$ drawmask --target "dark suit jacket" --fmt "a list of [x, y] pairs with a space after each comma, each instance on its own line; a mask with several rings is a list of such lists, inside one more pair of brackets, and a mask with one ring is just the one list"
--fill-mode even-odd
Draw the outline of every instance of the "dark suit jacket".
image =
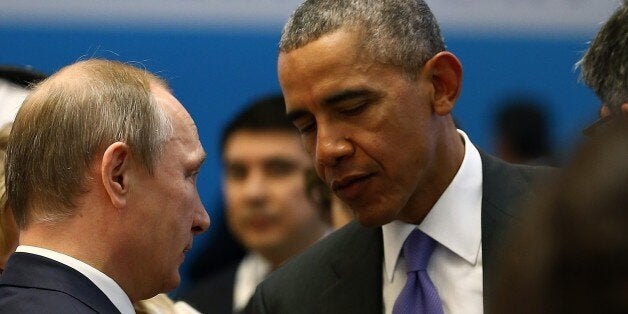
[[64, 313], [121, 313], [100, 289], [86, 277], [79, 272], [61, 263], [42, 256], [26, 253], [14, 253], [8, 261], [5, 269], [0, 278], [0, 313], [44, 313], [49, 314]]
[[231, 314], [233, 311], [233, 305], [235, 278], [240, 261], [232, 264], [192, 287], [181, 299], [188, 303], [193, 307], [202, 313], [215, 314]]
[[[277, 314], [288, 313], [340, 313], [381, 314], [383, 309], [382, 292], [382, 278], [383, 244], [381, 228], [365, 228], [355, 221], [345, 227], [328, 236], [302, 254], [271, 274], [257, 289], [252, 302], [252, 312]], [[493, 294], [491, 284], [495, 264], [494, 251], [503, 229], [510, 224], [515, 214], [515, 204], [528, 191], [531, 180], [547, 171], [537, 168], [509, 164], [490, 156], [481, 153], [483, 167], [483, 194], [481, 215], [484, 289], [484, 303]]]

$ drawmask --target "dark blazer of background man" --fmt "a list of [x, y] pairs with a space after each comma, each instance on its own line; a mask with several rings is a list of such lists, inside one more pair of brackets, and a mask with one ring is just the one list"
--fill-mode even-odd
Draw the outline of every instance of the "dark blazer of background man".
[[205, 157], [193, 120], [178, 100], [174, 98], [165, 82], [144, 70], [117, 62], [101, 60], [87, 60], [65, 67], [36, 87], [26, 99], [16, 117], [8, 143], [6, 180], [8, 199], [20, 231], [20, 245], [8, 262], [0, 280], [0, 313], [135, 313], [132, 303], [175, 288], [180, 280], [178, 269], [191, 245], [193, 237], [209, 227], [209, 218], [197, 194], [195, 178]]
[[446, 50], [436, 21], [425, 3], [419, 0], [311, 0], [303, 3], [286, 24], [281, 38], [278, 65], [279, 80], [285, 97], [287, 114], [301, 133], [302, 142], [314, 160], [317, 173], [354, 212], [357, 221], [331, 235], [275, 272], [257, 288], [251, 310], [259, 313], [390, 313], [406, 280], [405, 261], [400, 248], [410, 232], [418, 228], [438, 243], [426, 268], [439, 295], [445, 313], [482, 313], [485, 300], [491, 296], [491, 287], [486, 283], [492, 274], [494, 241], [516, 213], [512, 207], [539, 171], [532, 168], [511, 165], [479, 153], [466, 134], [455, 128], [451, 114], [461, 89], [462, 67], [457, 58]]

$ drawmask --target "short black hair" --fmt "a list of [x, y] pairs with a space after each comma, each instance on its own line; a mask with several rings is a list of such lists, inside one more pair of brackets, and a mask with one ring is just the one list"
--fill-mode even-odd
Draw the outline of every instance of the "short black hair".
[[241, 130], [262, 131], [281, 131], [298, 133], [296, 128], [288, 118], [285, 111], [285, 102], [282, 94], [274, 94], [263, 97], [254, 100], [229, 123], [223, 130], [220, 145], [220, 151], [224, 153], [226, 143], [234, 132]]
[[520, 156], [529, 159], [533, 159], [545, 156], [551, 152], [550, 138], [547, 114], [541, 104], [542, 102], [531, 97], [526, 97], [516, 96], [504, 99], [500, 103], [501, 107], [496, 116], [495, 124], [498, 133], [510, 143], [514, 152]]
[[24, 88], [30, 88], [30, 86], [36, 84], [45, 79], [47, 75], [34, 69], [30, 67], [23, 67], [7, 65], [0, 65], [0, 78], [1, 78]]

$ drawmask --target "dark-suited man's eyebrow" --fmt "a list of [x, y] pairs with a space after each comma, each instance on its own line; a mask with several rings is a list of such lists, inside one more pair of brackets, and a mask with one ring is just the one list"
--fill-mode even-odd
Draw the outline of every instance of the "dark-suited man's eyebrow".
[[359, 98], [371, 96], [374, 92], [370, 90], [366, 89], [346, 89], [330, 95], [323, 99], [323, 105], [330, 106], [349, 100], [356, 99], [354, 98]]
[[[326, 107], [332, 107], [343, 102], [355, 99], [373, 97], [379, 95], [379, 93], [375, 91], [368, 89], [362, 88], [357, 89], [346, 89], [330, 95], [322, 99], [322, 105]], [[297, 109], [286, 113], [289, 120], [293, 122], [305, 116], [310, 115], [309, 111], [301, 109]]]

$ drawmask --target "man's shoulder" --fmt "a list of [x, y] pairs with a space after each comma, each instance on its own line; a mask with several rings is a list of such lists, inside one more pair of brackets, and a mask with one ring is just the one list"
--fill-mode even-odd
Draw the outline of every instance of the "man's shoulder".
[[[517, 215], [518, 210], [530, 199], [534, 198], [542, 187], [542, 183], [546, 181], [552, 174], [556, 172], [555, 168], [543, 166], [536, 166], [515, 164], [509, 163], [487, 154], [482, 153], [482, 163], [483, 181], [482, 185], [483, 209], [484, 214], [497, 211], [512, 217]], [[492, 209], [487, 212], [486, 209]]]
[[222, 268], [193, 286], [179, 298], [188, 303], [198, 310], [205, 313], [228, 313], [232, 311], [233, 303], [233, 294], [236, 277], [236, 272], [241, 261], [237, 261]]
[[192, 287], [189, 291], [192, 292], [196, 290], [211, 290], [219, 288], [225, 288], [234, 286], [235, 279], [238, 268], [242, 260], [238, 260], [219, 269], [209, 276], [205, 277]]
[[316, 243], [299, 255], [288, 261], [277, 270], [271, 274], [268, 278], [277, 277], [276, 281], [283, 276], [288, 276], [292, 279], [294, 275], [316, 276], [324, 270], [329, 268], [331, 263], [338, 262], [347, 257], [347, 254], [360, 254], [359, 252], [372, 246], [372, 241], [378, 237], [381, 239], [381, 228], [368, 228], [361, 226], [357, 221], [353, 221], [342, 228], [328, 235]]
[[496, 175], [510, 180], [517, 179], [522, 179], [528, 182], [532, 182], [546, 178], [556, 171], [556, 168], [546, 166], [517, 164], [509, 163], [489, 154], [481, 153], [483, 174], [488, 175]]
[[[66, 313], [81, 313], [99, 312], [116, 313], [117, 309], [104, 293], [91, 281], [78, 271], [64, 264], [46, 257], [30, 253], [16, 252], [10, 257], [0, 279], [0, 306], [2, 310], [13, 308], [15, 313], [64, 313], [63, 309], [67, 308]], [[37, 311], [38, 307], [48, 310]], [[30, 303], [23, 306], [19, 303]]]
[[503, 238], [512, 225], [518, 223], [522, 214], [526, 209], [530, 201], [538, 197], [540, 191], [543, 187], [542, 183], [549, 178], [557, 169], [549, 167], [513, 164], [481, 152], [483, 173], [482, 194], [482, 247], [484, 259], [485, 278], [487, 274], [486, 270], [494, 268], [495, 257], [502, 245]]
[[551, 167], [514, 164], [507, 162], [487, 154], [482, 154], [483, 189], [483, 202], [501, 210], [511, 211], [514, 205], [520, 204], [537, 194], [543, 183], [555, 173], [556, 169]]
[[[313, 313], [333, 296], [322, 297], [329, 294], [330, 288], [338, 289], [338, 293], [349, 296], [354, 292], [366, 290], [370, 292], [375, 291], [375, 294], [381, 289], [381, 265], [382, 253], [381, 228], [366, 228], [354, 221], [334, 232], [318, 242], [301, 254], [287, 262], [274, 272], [259, 286], [253, 299], [253, 305], [257, 313]], [[349, 280], [342, 286], [338, 286], [339, 278], [352, 278], [357, 273], [364, 273], [368, 287], [361, 287], [357, 290], [354, 284], [362, 285], [359, 281]], [[368, 297], [377, 298], [377, 295], [369, 295]]]
[[66, 293], [60, 291], [36, 288], [32, 287], [25, 287], [5, 285], [0, 285], [0, 313], [48, 313], [53, 314], [60, 313], [97, 313], [93, 309], [74, 297]]

